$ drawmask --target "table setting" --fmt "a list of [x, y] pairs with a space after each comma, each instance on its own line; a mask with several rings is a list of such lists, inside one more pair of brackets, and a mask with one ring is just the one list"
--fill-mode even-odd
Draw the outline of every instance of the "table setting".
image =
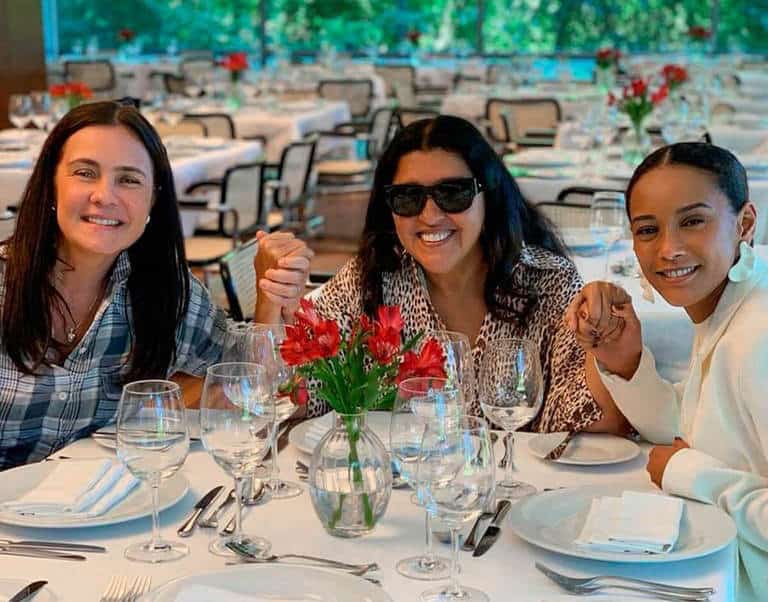
[[[178, 386], [165, 380], [126, 384], [114, 427], [116, 450], [105, 444], [109, 428], [77, 441], [42, 462], [7, 470], [0, 500], [0, 552], [7, 572], [25, 585], [45, 580], [35, 599], [181, 602], [278, 600], [353, 601], [447, 600], [457, 592], [471, 600], [509, 600], [509, 583], [522, 584], [515, 596], [528, 601], [558, 600], [567, 591], [587, 594], [607, 588], [641, 588], [636, 599], [731, 600], [735, 585], [735, 528], [730, 518], [717, 508], [666, 496], [651, 486], [644, 468], [649, 445], [609, 435], [517, 432], [535, 415], [541, 393], [536, 356], [514, 342], [500, 342], [497, 352], [513, 359], [503, 376], [482, 369], [478, 384], [490, 422], [462, 415], [463, 399], [476, 387], [465, 362], [469, 343], [449, 332], [434, 334], [413, 350], [409, 346], [363, 378], [379, 378], [441, 352], [445, 378], [406, 376], [393, 390], [384, 385], [380, 392], [393, 400], [394, 410], [348, 415], [339, 406], [329, 415], [297, 423], [288, 418], [299, 407], [290, 387], [318, 367], [313, 362], [291, 354], [293, 333], [274, 328], [238, 325], [227, 332], [224, 363], [209, 367], [198, 411], [182, 408]], [[299, 488], [298, 494], [281, 496], [276, 475]], [[370, 329], [398, 323], [385, 311]], [[72, 566], [86, 567], [88, 579], [73, 577]], [[573, 583], [566, 579], [601, 577], [613, 579]], [[494, 399], [490, 387], [508, 392]], [[321, 322], [305, 328], [331, 328]], [[277, 419], [278, 404], [287, 410]]]

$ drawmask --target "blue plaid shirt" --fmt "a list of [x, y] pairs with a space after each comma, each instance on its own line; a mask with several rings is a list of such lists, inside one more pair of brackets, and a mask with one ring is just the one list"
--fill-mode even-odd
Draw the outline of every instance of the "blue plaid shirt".
[[[35, 374], [24, 374], [18, 370], [6, 352], [4, 345], [0, 345], [0, 470], [25, 463], [40, 460], [77, 439], [86, 436], [114, 419], [122, 391], [121, 376], [126, 370], [132, 343], [131, 311], [127, 282], [131, 267], [126, 251], [119, 255], [111, 275], [106, 295], [85, 335], [62, 363], [39, 367]], [[190, 298], [186, 315], [176, 334], [176, 362], [168, 371], [168, 376], [178, 371], [201, 376], [209, 365], [219, 360], [226, 324], [224, 312], [213, 304], [205, 287], [196, 278], [190, 277]], [[0, 274], [0, 299], [5, 292], [4, 277]], [[0, 260], [0, 271], [4, 271], [5, 262]]]

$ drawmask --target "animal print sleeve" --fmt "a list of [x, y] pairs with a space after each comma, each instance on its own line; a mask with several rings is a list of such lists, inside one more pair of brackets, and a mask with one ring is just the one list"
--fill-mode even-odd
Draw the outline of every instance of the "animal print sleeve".
[[585, 353], [576, 340], [574, 335], [564, 324], [563, 315], [571, 299], [582, 288], [583, 282], [573, 264], [560, 274], [557, 290], [546, 291], [547, 307], [545, 313], [550, 328], [545, 329], [546, 335], [542, 341], [542, 346], [549, 347], [542, 350], [545, 385], [545, 405], [535, 430], [543, 432], [582, 430], [602, 417], [602, 411], [587, 386], [585, 367]]

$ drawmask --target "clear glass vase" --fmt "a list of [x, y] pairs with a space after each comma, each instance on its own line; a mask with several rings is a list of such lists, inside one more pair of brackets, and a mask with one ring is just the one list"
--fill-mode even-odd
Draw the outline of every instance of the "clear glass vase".
[[334, 427], [321, 439], [314, 452], [310, 464], [308, 484], [314, 509], [329, 534], [341, 537], [358, 537], [372, 532], [388, 506], [392, 488], [392, 473], [389, 455], [383, 443], [367, 425], [367, 414], [334, 414]]
[[239, 77], [237, 78], [231, 79], [226, 103], [229, 109], [236, 110], [242, 107], [244, 103], [244, 92]]
[[647, 154], [650, 152], [652, 145], [650, 137], [647, 132], [643, 121], [633, 122], [631, 127], [624, 137], [622, 143], [622, 151], [623, 159], [627, 164], [633, 168], [640, 164]]
[[596, 69], [596, 86], [601, 93], [606, 95], [612, 90], [615, 85], [615, 71], [614, 67], [602, 67], [598, 66]]

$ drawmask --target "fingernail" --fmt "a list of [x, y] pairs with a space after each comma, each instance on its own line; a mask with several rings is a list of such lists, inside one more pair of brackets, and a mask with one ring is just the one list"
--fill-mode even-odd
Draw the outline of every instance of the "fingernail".
[[599, 338], [600, 334], [600, 332], [594, 329], [593, 328], [590, 332], [591, 336]]
[[583, 319], [585, 320], [588, 318], [588, 314], [584, 311], [580, 311], [582, 312], [579, 312], [579, 316]]

